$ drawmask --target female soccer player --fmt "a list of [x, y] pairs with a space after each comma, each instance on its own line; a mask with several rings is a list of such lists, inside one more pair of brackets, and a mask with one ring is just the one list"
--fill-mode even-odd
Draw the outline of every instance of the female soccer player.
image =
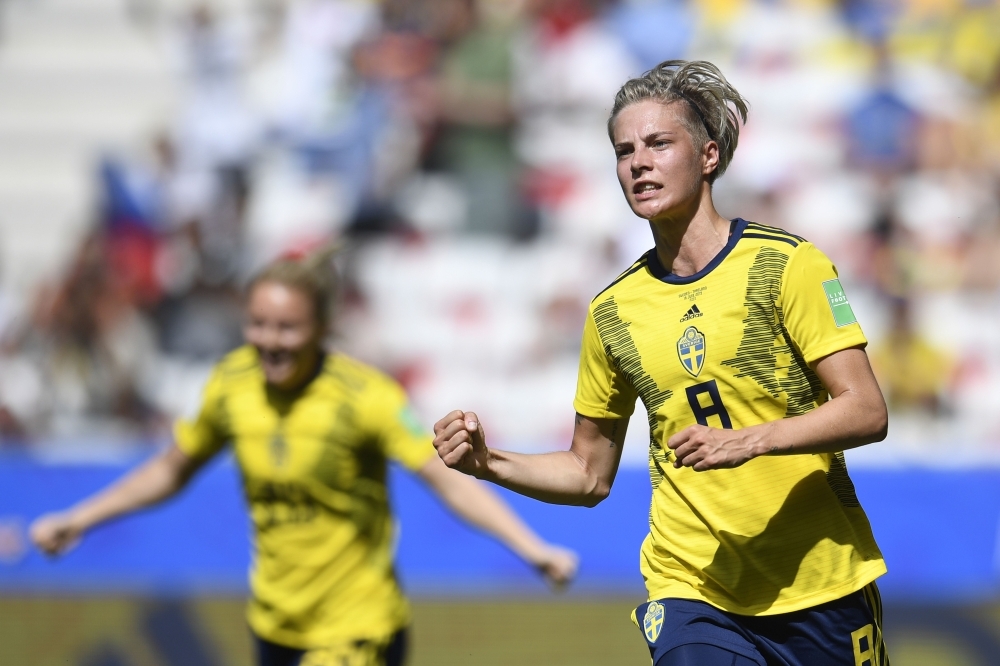
[[647, 410], [650, 433], [649, 465], [653, 488], [649, 533], [641, 548], [641, 567], [650, 599], [632, 615], [646, 637], [655, 666], [825, 666], [888, 664], [880, 630], [880, 601], [873, 581], [886, 569], [846, 470], [842, 450], [884, 439], [887, 429], [887, 410], [863, 349], [866, 342], [830, 261], [808, 241], [777, 228], [718, 215], [712, 201], [712, 184], [729, 164], [737, 144], [740, 118], [746, 120], [746, 103], [715, 66], [706, 62], [668, 61], [620, 88], [608, 124], [621, 187], [634, 213], [649, 221], [655, 246], [593, 300], [584, 330], [576, 400], [576, 424], [570, 451], [524, 455], [489, 449], [476, 413], [454, 411], [435, 424], [435, 447], [447, 465], [545, 502], [594, 506], [609, 494], [618, 467], [628, 419], [639, 397]]
[[174, 445], [112, 486], [68, 510], [37, 519], [31, 530], [33, 541], [48, 554], [65, 551], [89, 529], [118, 516], [162, 501], [178, 492], [207, 460], [231, 442], [241, 472], [255, 530], [255, 559], [248, 616], [261, 666], [396, 666], [404, 662], [409, 609], [392, 571], [392, 527], [386, 488], [386, 460], [396, 460], [418, 474], [455, 513], [499, 539], [556, 585], [568, 582], [575, 574], [576, 555], [542, 541], [486, 486], [445, 467], [435, 454], [431, 441], [410, 410], [402, 387], [382, 373], [342, 354], [323, 352], [332, 280], [323, 277], [323, 257], [311, 262], [279, 261], [262, 272], [248, 288], [246, 344], [219, 362], [206, 385], [203, 405], [196, 419], [177, 423]]

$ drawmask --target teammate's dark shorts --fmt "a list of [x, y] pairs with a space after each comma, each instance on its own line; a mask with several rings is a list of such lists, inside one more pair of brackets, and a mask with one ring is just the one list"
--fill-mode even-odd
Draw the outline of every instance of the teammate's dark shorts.
[[873, 582], [859, 591], [837, 600], [800, 611], [770, 616], [744, 616], [722, 611], [705, 602], [679, 599], [665, 599], [642, 604], [634, 611], [634, 619], [645, 635], [654, 666], [890, 666], [881, 632], [881, 599]]
[[406, 629], [402, 629], [385, 641], [359, 640], [323, 648], [306, 650], [290, 648], [273, 643], [254, 635], [258, 666], [402, 666], [405, 660], [408, 636]]

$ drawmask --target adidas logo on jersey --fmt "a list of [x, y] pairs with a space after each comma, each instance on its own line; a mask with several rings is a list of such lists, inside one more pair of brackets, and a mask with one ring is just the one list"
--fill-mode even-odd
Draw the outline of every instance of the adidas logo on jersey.
[[684, 322], [699, 317], [703, 316], [703, 314], [700, 310], [696, 304], [690, 308], [680, 320], [680, 322]]

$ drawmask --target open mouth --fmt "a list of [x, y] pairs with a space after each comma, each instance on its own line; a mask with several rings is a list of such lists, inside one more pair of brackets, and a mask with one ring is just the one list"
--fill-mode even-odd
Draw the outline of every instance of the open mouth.
[[633, 187], [633, 194], [640, 198], [643, 195], [648, 195], [662, 188], [658, 184], [647, 182], [641, 182], [635, 184]]
[[276, 367], [295, 363], [293, 355], [287, 352], [275, 352], [261, 351], [260, 354], [261, 363], [267, 366]]

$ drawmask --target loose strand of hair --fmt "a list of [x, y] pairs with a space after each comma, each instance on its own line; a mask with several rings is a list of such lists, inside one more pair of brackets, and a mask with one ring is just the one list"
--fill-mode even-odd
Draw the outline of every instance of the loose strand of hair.
[[719, 166], [712, 175], [712, 181], [727, 169], [737, 147], [741, 122], [745, 124], [748, 111], [748, 103], [725, 77], [719, 68], [707, 61], [666, 60], [642, 75], [625, 83], [618, 92], [608, 122], [609, 137], [613, 140], [613, 123], [619, 112], [627, 106], [645, 99], [654, 99], [664, 103], [683, 100], [701, 122], [708, 139], [718, 142], [720, 154]]

